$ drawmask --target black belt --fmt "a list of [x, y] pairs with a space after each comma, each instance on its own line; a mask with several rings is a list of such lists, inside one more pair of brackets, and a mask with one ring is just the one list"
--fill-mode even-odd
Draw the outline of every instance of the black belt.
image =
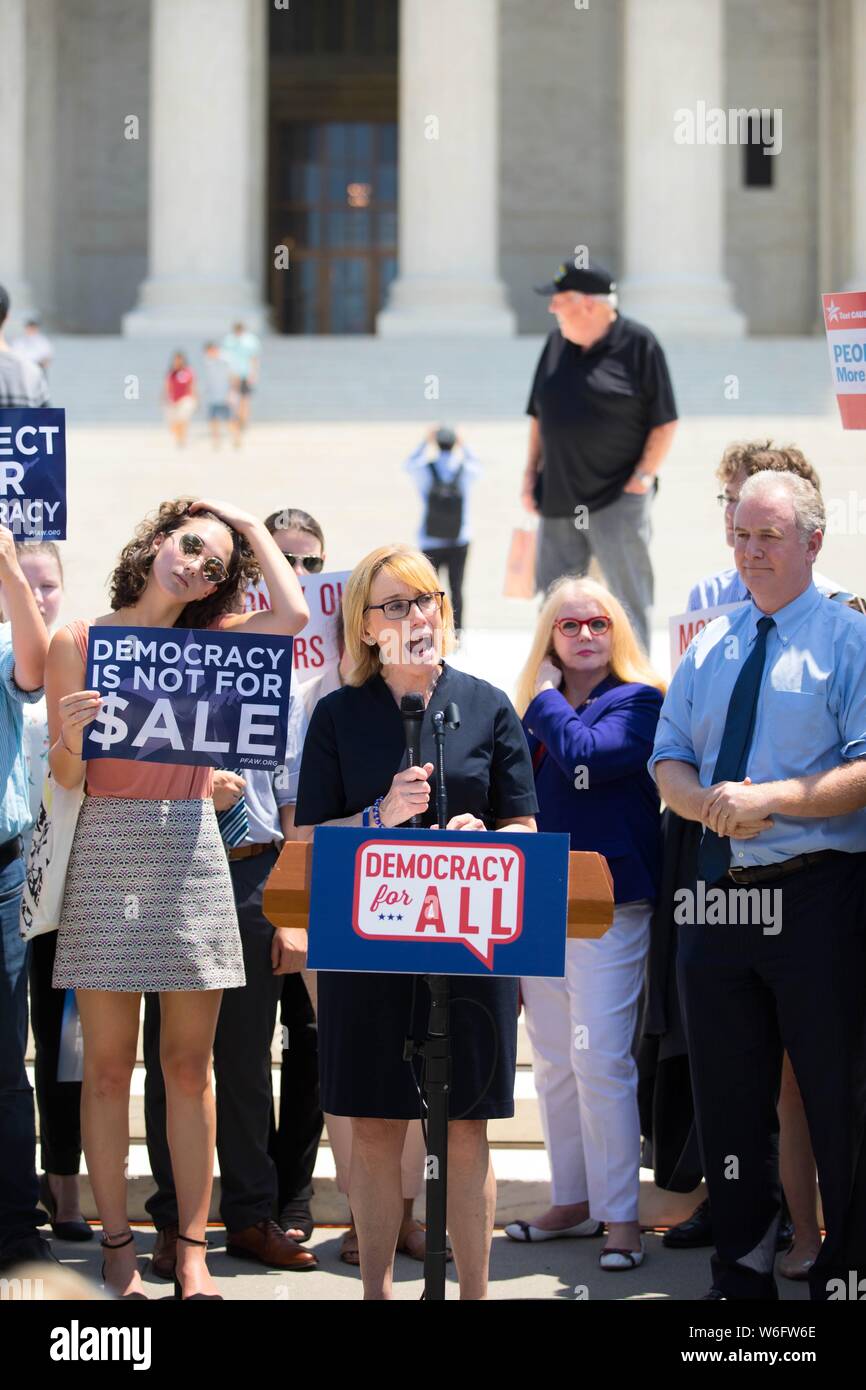
[[774, 864], [753, 866], [739, 868], [731, 867], [726, 874], [734, 883], [747, 885], [776, 880], [789, 876], [815, 863], [820, 862], [831, 856], [839, 855], [840, 851], [827, 850], [823, 851], [809, 852]]
[[5, 869], [10, 863], [21, 855], [23, 848], [22, 836], [18, 835], [0, 846], [0, 870]]

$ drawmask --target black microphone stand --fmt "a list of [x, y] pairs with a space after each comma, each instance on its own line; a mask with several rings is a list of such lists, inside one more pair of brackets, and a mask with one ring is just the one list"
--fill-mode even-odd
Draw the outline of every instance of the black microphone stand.
[[[445, 1294], [447, 1254], [446, 1238], [449, 1099], [451, 1078], [449, 981], [446, 975], [425, 975], [431, 998], [427, 1040], [417, 1049], [424, 1057], [424, 1088], [427, 1098], [426, 1226], [425, 1281], [424, 1299], [430, 1301], [444, 1301]], [[444, 831], [448, 821], [444, 755], [444, 746], [447, 729], [460, 727], [459, 712], [453, 702], [432, 717], [436, 750], [436, 799], [438, 828]]]

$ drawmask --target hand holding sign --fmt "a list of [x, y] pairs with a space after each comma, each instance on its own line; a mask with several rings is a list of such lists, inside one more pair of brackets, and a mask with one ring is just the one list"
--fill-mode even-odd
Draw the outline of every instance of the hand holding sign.
[[84, 729], [98, 716], [102, 702], [100, 694], [95, 690], [83, 690], [60, 698], [59, 709], [61, 721], [60, 738], [67, 751], [77, 756], [82, 756], [82, 745]]

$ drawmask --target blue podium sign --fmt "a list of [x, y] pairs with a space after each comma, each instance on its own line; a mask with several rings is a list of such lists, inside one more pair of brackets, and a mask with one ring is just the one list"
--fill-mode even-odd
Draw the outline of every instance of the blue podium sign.
[[419, 974], [563, 977], [565, 963], [569, 838], [566, 834], [460, 832], [396, 829], [361, 829], [324, 826], [314, 830], [308, 964], [310, 969]]

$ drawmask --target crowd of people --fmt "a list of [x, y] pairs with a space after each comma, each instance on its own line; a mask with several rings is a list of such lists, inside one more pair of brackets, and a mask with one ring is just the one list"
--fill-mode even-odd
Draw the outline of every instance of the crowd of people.
[[235, 323], [219, 344], [211, 339], [204, 344], [201, 369], [198, 378], [184, 351], [173, 352], [163, 386], [163, 402], [171, 436], [178, 447], [183, 448], [188, 443], [190, 423], [202, 403], [212, 444], [215, 450], [221, 447], [224, 425], [235, 447], [239, 447], [250, 420], [251, 399], [257, 383], [261, 353], [260, 339], [240, 321]]
[[[158, 1233], [151, 1266], [183, 1299], [221, 1297], [204, 1257], [216, 1151], [228, 1254], [299, 1273], [314, 1271], [313, 1164], [325, 1124], [352, 1219], [340, 1256], [359, 1265], [366, 1299], [390, 1298], [396, 1251], [423, 1260], [426, 1235], [413, 1214], [425, 1167], [416, 1076], [404, 1056], [405, 1038], [425, 1036], [430, 996], [422, 976], [306, 970], [306, 932], [268, 923], [262, 892], [286, 840], [310, 841], [317, 826], [436, 827], [433, 716], [455, 701], [461, 716], [448, 745], [449, 830], [568, 834], [572, 849], [602, 853], [613, 877], [614, 923], [600, 938], [568, 940], [564, 978], [461, 977], [452, 1016], [448, 1231], [462, 1298], [485, 1298], [497, 1195], [486, 1124], [513, 1115], [519, 1009], [524, 1009], [551, 1172], [550, 1207], [505, 1227], [514, 1242], [597, 1239], [600, 1269], [625, 1274], [647, 1260], [639, 1209], [641, 1161], [654, 1163], [659, 1184], [690, 1191], [704, 1178], [709, 1198], [665, 1243], [712, 1246], [710, 1300], [776, 1299], [775, 1267], [825, 1301], [866, 1270], [866, 633], [862, 601], [816, 570], [826, 523], [819, 476], [798, 449], [764, 439], [730, 445], [715, 471], [734, 567], [695, 581], [687, 607], [733, 606], [696, 636], [668, 683], [649, 661], [649, 509], [677, 416], [662, 351], [649, 332], [619, 315], [609, 274], [565, 265], [545, 292], [556, 320], [533, 381], [525, 505], [541, 512], [538, 564], [541, 604], [513, 697], [449, 662], [460, 624], [463, 568], [471, 533], [465, 498], [480, 464], [453, 429], [433, 428], [405, 463], [425, 502], [417, 543], [380, 546], [356, 561], [343, 594], [338, 663], [291, 696], [286, 763], [271, 773], [82, 758], [84, 731], [100, 712], [101, 692], [83, 688], [90, 626], [195, 627], [295, 636], [310, 618], [300, 581], [326, 563], [323, 525], [297, 506], [258, 519], [232, 503], [186, 496], [163, 502], [120, 547], [106, 612], [58, 623], [64, 576], [57, 546], [0, 535], [1, 778], [0, 919], [2, 923], [0, 1269], [56, 1258], [39, 1229], [47, 1214], [58, 1239], [90, 1241], [76, 1182], [83, 1150], [98, 1212], [106, 1291], [125, 1300], [147, 1297], [126, 1208], [130, 1089], [144, 995], [145, 1131], [156, 1189], [147, 1206]], [[59, 787], [86, 789], [70, 858], [59, 930], [24, 946], [18, 924], [25, 845], [46, 767]], [[661, 1105], [647, 1104], [644, 1044], [678, 1034], [690, 1184], [661, 1171], [671, 1143]], [[45, 404], [44, 384], [0, 342], [0, 405]], [[75, 999], [84, 1036], [82, 1081], [57, 1080], [64, 1013]], [[411, 693], [424, 701], [419, 760], [407, 766], [400, 700]], [[28, 969], [43, 1173], [37, 1177], [33, 1099], [25, 1069]], [[279, 1107], [271, 1091], [271, 1047], [278, 1015], [285, 1035]], [[263, 578], [270, 606], [245, 612], [245, 589]], [[604, 582], [585, 576], [593, 556]]]

